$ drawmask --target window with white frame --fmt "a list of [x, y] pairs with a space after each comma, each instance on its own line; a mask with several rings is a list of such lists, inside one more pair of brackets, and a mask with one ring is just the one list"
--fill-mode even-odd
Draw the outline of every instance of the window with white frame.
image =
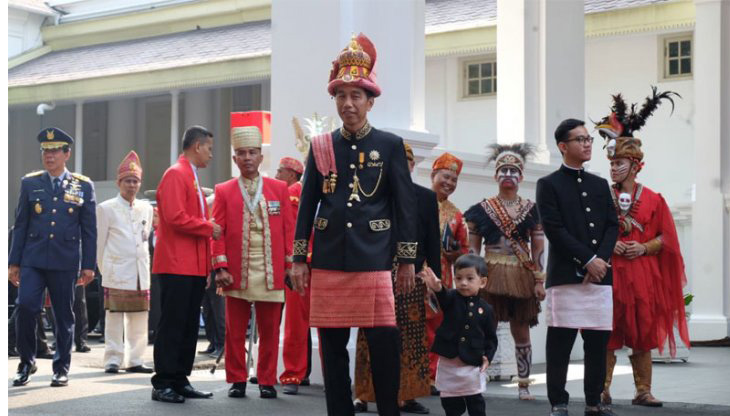
[[663, 78], [667, 79], [692, 77], [692, 35], [687, 35], [680, 37], [672, 37], [664, 39]]
[[496, 94], [497, 90], [497, 69], [496, 58], [485, 58], [478, 60], [471, 60], [463, 62], [463, 98], [486, 96]]

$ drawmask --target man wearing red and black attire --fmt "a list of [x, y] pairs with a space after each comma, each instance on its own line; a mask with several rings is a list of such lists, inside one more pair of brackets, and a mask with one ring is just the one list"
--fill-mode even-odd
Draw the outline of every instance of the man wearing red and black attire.
[[187, 398], [210, 398], [212, 393], [198, 391], [191, 386], [187, 378], [191, 373], [195, 355], [200, 315], [200, 308], [211, 266], [211, 240], [220, 238], [221, 228], [211, 220], [198, 178], [198, 169], [205, 168], [212, 157], [213, 135], [203, 127], [193, 126], [185, 131], [183, 139], [183, 153], [175, 164], [166, 170], [158, 187], [156, 195], [159, 211], [159, 222], [152, 273], [159, 275], [161, 308], [161, 315], [155, 336], [154, 359], [155, 374], [151, 379], [153, 387], [152, 400], [181, 404]]

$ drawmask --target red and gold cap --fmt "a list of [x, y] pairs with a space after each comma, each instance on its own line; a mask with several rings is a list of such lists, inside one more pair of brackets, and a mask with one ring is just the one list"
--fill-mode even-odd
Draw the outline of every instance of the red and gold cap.
[[459, 159], [450, 153], [446, 152], [434, 161], [432, 168], [433, 171], [444, 169], [450, 170], [459, 175], [461, 171], [463, 166], [463, 162]]
[[121, 163], [118, 168], [117, 178], [117, 182], [120, 182], [124, 179], [131, 176], [136, 178], [141, 182], [143, 169], [142, 171], [141, 163], [139, 157], [136, 152], [132, 149], [125, 157]]
[[335, 61], [333, 61], [329, 79], [328, 92], [334, 97], [336, 88], [343, 85], [350, 85], [362, 88], [369, 91], [376, 97], [381, 94], [380, 88], [377, 84], [374, 70], [377, 54], [375, 47], [368, 37], [361, 33], [356, 37], [354, 36], [347, 47], [342, 50]]
[[289, 157], [285, 157], [280, 160], [279, 167], [289, 169], [301, 175], [304, 169], [303, 164], [298, 160], [294, 158]]

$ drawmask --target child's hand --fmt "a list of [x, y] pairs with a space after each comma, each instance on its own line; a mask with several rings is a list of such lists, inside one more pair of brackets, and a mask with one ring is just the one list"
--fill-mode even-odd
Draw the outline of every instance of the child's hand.
[[485, 356], [484, 355], [480, 369], [481, 372], [485, 372], [489, 366], [490, 363], [487, 357]]
[[427, 287], [428, 287], [435, 292], [439, 292], [442, 288], [441, 281], [437, 278], [432, 269], [431, 270], [428, 266], [424, 266], [423, 270], [418, 273], [418, 277], [423, 280]]

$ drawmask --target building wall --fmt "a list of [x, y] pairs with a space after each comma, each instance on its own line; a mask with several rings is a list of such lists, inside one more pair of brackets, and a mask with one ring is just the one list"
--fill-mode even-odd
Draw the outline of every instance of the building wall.
[[[585, 53], [586, 115], [575, 115], [583, 118], [591, 128], [591, 120], [598, 120], [608, 114], [612, 95], [621, 91], [628, 102], [642, 103], [645, 97], [650, 94], [650, 85], [657, 85], [660, 90], [677, 91], [684, 98], [675, 100], [676, 108], [671, 116], [671, 105], [665, 102], [649, 120], [644, 129], [636, 136], [642, 138], [646, 164], [638, 179], [663, 194], [671, 206], [691, 202], [693, 139], [692, 117], [694, 107], [693, 80], [663, 81], [659, 77], [660, 43], [664, 32], [587, 39]], [[426, 126], [428, 131], [441, 137], [440, 146], [450, 150], [486, 156], [486, 145], [496, 142], [496, 95], [467, 99], [461, 97], [462, 60], [469, 58], [465, 56], [451, 56], [426, 59]], [[609, 176], [609, 166], [603, 148], [603, 140], [594, 132], [595, 139], [593, 159], [588, 166], [605, 177]]]

